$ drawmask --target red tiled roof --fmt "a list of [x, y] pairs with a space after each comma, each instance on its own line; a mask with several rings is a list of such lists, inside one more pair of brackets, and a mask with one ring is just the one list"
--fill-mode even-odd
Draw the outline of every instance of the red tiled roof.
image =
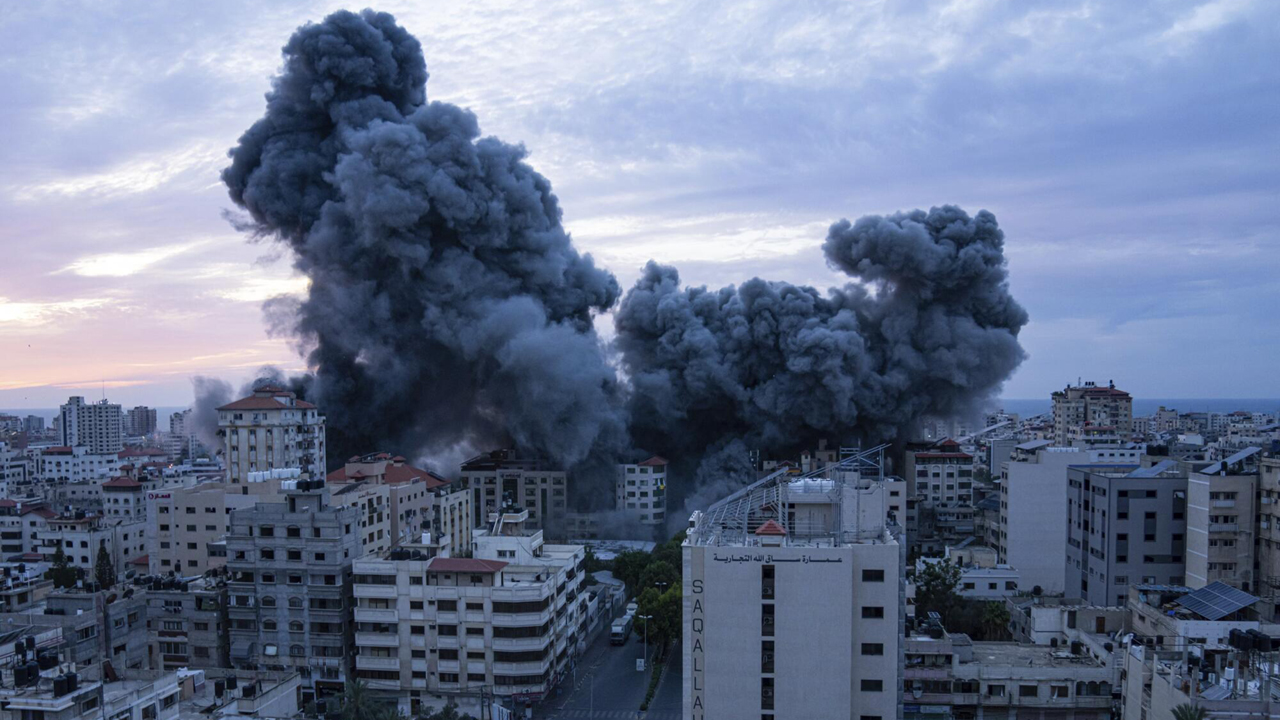
[[58, 517], [57, 513], [46, 507], [41, 507], [24, 511], [21, 515], [37, 514], [46, 519], [46, 520]]
[[102, 484], [102, 488], [125, 489], [132, 489], [141, 488], [142, 484], [136, 480], [126, 477], [116, 477]]
[[755, 531], [755, 535], [770, 536], [786, 536], [788, 532], [774, 520], [768, 520]]
[[276, 396], [266, 397], [252, 396], [232, 402], [216, 409], [220, 411], [226, 410], [230, 411], [243, 410], [273, 410], [294, 408], [303, 409], [313, 409], [317, 406], [301, 400], [296, 400], [294, 405], [290, 406], [278, 400]]
[[641, 466], [651, 467], [656, 466], [664, 466], [668, 464], [668, 461], [664, 458], [656, 455], [642, 462], [638, 463]]
[[509, 564], [503, 561], [468, 558], [452, 558], [436, 557], [430, 561], [427, 570], [433, 572], [472, 573], [497, 573]]
[[72, 453], [72, 448], [69, 446], [55, 446], [46, 448], [43, 451], [44, 454], [68, 454]]
[[45, 558], [42, 554], [34, 552], [29, 553], [25, 553], [21, 556], [23, 560], [36, 561], [42, 560]]
[[920, 452], [915, 454], [916, 459], [972, 459], [972, 455], [961, 452]]
[[0, 498], [0, 507], [17, 507], [18, 503], [12, 499], [6, 498]]
[[149, 566], [149, 554], [144, 554], [130, 561], [130, 564], [144, 566]]
[[[450, 481], [431, 472], [407, 465], [386, 465], [384, 469], [384, 483], [389, 484], [401, 484], [419, 480], [424, 480], [429, 490], [449, 484]], [[348, 473], [344, 467], [326, 474], [326, 481], [331, 482], [340, 482], [353, 481], [366, 478], [371, 476], [358, 469]]]

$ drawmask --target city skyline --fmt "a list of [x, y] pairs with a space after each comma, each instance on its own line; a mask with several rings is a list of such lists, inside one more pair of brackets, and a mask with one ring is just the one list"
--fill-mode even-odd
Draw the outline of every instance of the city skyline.
[[[1278, 23], [1255, 2], [1187, 2], [1134, 13], [1071, 4], [1056, 11], [927, 4], [902, 10], [831, 9], [850, 37], [842, 43], [802, 11], [763, 6], [724, 18], [736, 31], [717, 36], [679, 7], [641, 15], [596, 7], [579, 23], [556, 7], [510, 11], [479, 7], [425, 10], [381, 4], [422, 40], [432, 79], [428, 96], [472, 108], [487, 133], [526, 144], [532, 165], [553, 182], [575, 242], [629, 287], [648, 258], [679, 263], [686, 283], [716, 286], [761, 275], [823, 288], [843, 282], [818, 252], [827, 225], [837, 219], [953, 202], [994, 212], [1005, 230], [1012, 293], [1032, 316], [1019, 338], [1030, 357], [1005, 385], [1004, 398], [1041, 398], [1074, 377], [1115, 378], [1137, 397], [1249, 397], [1280, 396], [1280, 385], [1265, 363], [1280, 341], [1256, 331], [1277, 299], [1274, 208], [1258, 200], [1275, 194], [1275, 131], [1264, 121], [1278, 101], [1272, 74]], [[55, 24], [40, 7], [19, 9], [0, 30], [11, 49], [3, 86], [14, 102], [0, 112], [15, 139], [0, 152], [11, 177], [0, 188], [7, 246], [24, 246], [0, 272], [0, 352], [9, 361], [0, 384], [0, 407], [47, 407], [73, 394], [166, 406], [187, 404], [192, 374], [220, 376], [238, 385], [265, 363], [296, 371], [303, 365], [285, 338], [269, 338], [260, 307], [269, 296], [305, 290], [278, 248], [250, 244], [221, 215], [232, 206], [216, 176], [241, 129], [260, 113], [282, 40], [296, 24], [321, 18], [337, 4], [298, 4], [237, 12], [208, 8], [176, 18], [159, 9], [125, 24], [108, 9], [90, 8]], [[664, 36], [699, 50], [689, 56], [653, 50]], [[485, 41], [518, 38], [506, 55], [484, 52]], [[1225, 355], [1233, 358], [1233, 373], [1214, 372]]]

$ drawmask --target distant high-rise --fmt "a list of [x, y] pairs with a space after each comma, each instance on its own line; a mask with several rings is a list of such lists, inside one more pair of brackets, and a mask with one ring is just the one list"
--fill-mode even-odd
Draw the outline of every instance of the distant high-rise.
[[325, 420], [314, 404], [297, 399], [295, 394], [278, 387], [269, 385], [255, 389], [251, 395], [219, 408], [219, 432], [224, 438], [224, 461], [229, 482], [236, 484], [247, 482], [248, 473], [285, 468], [297, 468], [315, 478], [323, 479], [325, 474]]
[[1129, 437], [1133, 432], [1132, 399], [1129, 393], [1116, 389], [1114, 383], [1100, 387], [1091, 381], [1079, 386], [1067, 386], [1063, 390], [1052, 393], [1054, 432], [1054, 443], [1058, 446], [1069, 446], [1073, 428], [1077, 431], [1086, 426], [1097, 428], [1110, 428], [1121, 437]]
[[87, 403], [83, 397], [73, 396], [60, 408], [59, 425], [62, 445], [70, 447], [83, 446], [87, 448], [89, 453], [102, 454], [119, 452], [122, 448], [122, 414], [120, 405], [108, 403], [105, 399], [96, 403]]
[[45, 428], [45, 418], [40, 416], [32, 415], [27, 415], [23, 422], [23, 430], [29, 435], [39, 434], [44, 432]]
[[157, 428], [157, 413], [155, 409], [144, 406], [137, 406], [127, 411], [126, 434], [132, 436], [143, 436], [153, 434]]

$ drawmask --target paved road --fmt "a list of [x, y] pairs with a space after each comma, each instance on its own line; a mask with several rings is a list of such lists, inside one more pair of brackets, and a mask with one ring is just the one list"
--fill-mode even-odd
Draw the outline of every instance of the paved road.
[[[636, 672], [635, 662], [643, 654], [643, 643], [637, 642], [634, 634], [624, 646], [611, 646], [608, 632], [602, 632], [579, 660], [575, 681], [572, 674], [561, 683], [559, 694], [555, 694], [535, 710], [535, 718], [546, 720], [630, 720], [640, 717], [638, 710], [647, 689], [649, 672]], [[679, 720], [679, 704], [674, 712], [648, 713], [642, 716], [647, 720]]]

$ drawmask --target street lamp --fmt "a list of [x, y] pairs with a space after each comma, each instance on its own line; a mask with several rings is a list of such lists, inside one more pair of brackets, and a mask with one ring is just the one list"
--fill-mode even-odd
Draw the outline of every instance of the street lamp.
[[637, 618], [645, 621], [644, 640], [644, 650], [643, 659], [647, 665], [647, 645], [648, 623], [649, 620], [653, 619], [653, 615], [638, 615]]

